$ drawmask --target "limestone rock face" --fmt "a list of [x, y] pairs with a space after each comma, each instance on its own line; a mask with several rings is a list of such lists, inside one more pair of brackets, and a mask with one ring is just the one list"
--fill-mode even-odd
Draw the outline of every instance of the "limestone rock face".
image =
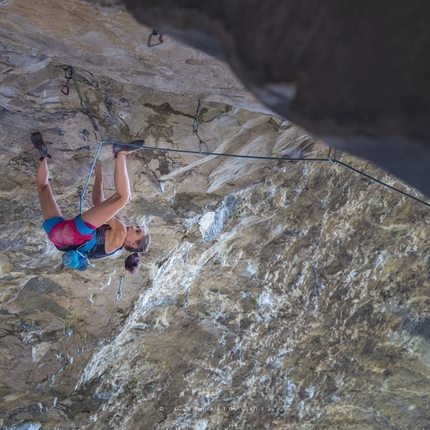
[[[429, 426], [430, 340], [428, 329], [429, 208], [338, 165], [322, 162], [286, 162], [284, 156], [327, 159], [327, 148], [302, 130], [268, 112], [242, 86], [223, 63], [165, 37], [165, 44], [148, 49], [149, 28], [142, 27], [120, 5], [97, 6], [73, 0], [63, 4], [49, 0], [37, 3], [10, 0], [0, 2], [0, 132], [1, 138], [0, 225], [0, 421], [3, 429], [162, 429], [421, 428]], [[85, 184], [100, 137], [121, 142], [144, 138], [149, 147], [128, 158], [133, 200], [118, 216], [127, 224], [147, 224], [153, 239], [137, 276], [124, 275], [121, 300], [116, 300], [125, 255], [103, 260], [83, 273], [60, 268], [61, 255], [46, 238], [34, 183], [38, 154], [31, 150], [30, 133], [38, 130], [43, 134], [50, 153], [51, 184], [63, 214], [71, 218], [79, 212], [78, 190]], [[366, 162], [338, 153], [343, 161], [415, 196], [417, 192]], [[108, 142], [101, 150], [107, 196], [113, 193], [113, 158]], [[95, 134], [71, 79], [67, 94], [64, 69], [73, 66], [77, 85], [100, 131]], [[202, 151], [244, 155], [242, 159], [198, 153]], [[84, 200], [84, 209], [90, 208], [92, 180]], [[193, 134], [199, 98], [202, 102], [198, 118], [198, 135]], [[245, 158], [252, 155], [276, 160]]]

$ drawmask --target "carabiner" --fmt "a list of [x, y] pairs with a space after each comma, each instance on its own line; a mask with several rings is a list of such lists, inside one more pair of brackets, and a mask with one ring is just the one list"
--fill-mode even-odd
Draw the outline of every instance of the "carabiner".
[[[153, 29], [152, 33], [149, 36], [147, 45], [149, 46], [147, 47], [154, 47], [162, 44], [163, 42], [164, 44], [163, 38], [163, 34], [159, 33], [158, 32], [157, 30]], [[152, 37], [155, 37], [153, 36], [158, 36], [158, 43], [152, 44], [151, 43]]]
[[120, 301], [122, 297], [122, 288], [124, 277], [125, 276], [121, 276], [120, 279], [120, 281], [117, 294], [116, 297], [116, 301]]
[[[207, 155], [210, 151], [209, 147], [205, 141], [203, 141], [199, 136], [199, 151], [201, 154], [205, 154]], [[204, 146], [206, 150], [205, 152], [202, 152], [202, 146]]]
[[65, 73], [65, 77], [67, 80], [66, 84], [63, 85], [61, 89], [61, 92], [66, 95], [69, 95], [69, 81], [72, 79], [73, 75], [73, 68], [70, 66], [68, 66], [68, 67], [64, 69]]

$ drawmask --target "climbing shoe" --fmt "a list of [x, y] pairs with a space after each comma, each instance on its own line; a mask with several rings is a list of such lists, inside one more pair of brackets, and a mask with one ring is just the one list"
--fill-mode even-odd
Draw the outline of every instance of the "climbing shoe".
[[128, 155], [141, 149], [145, 146], [144, 141], [145, 140], [135, 140], [129, 143], [117, 143], [113, 145], [113, 152], [115, 155], [115, 159], [119, 152], [126, 152], [127, 154]]
[[31, 140], [34, 146], [38, 151], [41, 157], [38, 159], [42, 162], [44, 158], [51, 158], [51, 154], [48, 154], [48, 150], [46, 145], [43, 140], [43, 138], [40, 132], [36, 132], [31, 134]]

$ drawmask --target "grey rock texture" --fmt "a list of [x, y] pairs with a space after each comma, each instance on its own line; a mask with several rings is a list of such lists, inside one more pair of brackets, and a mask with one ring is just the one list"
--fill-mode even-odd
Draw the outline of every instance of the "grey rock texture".
[[280, 115], [300, 125], [329, 144], [373, 161], [426, 193], [430, 195], [429, 177], [430, 155], [428, 118], [430, 111], [430, 62], [427, 54], [430, 48], [430, 9], [424, 0], [378, 1], [365, 0], [353, 5], [337, 0], [320, 1], [316, 0], [292, 1], [270, 0], [266, 1], [232, 0], [215, 1], [173, 0], [125, 0], [127, 7], [140, 22], [152, 26], [208, 53], [226, 59], [241, 81], [267, 106]]
[[[241, 155], [327, 157], [327, 147], [297, 127], [267, 111], [243, 87], [223, 63], [165, 37], [165, 44], [150, 49], [146, 45], [151, 29], [140, 26], [122, 6], [109, 1], [103, 6], [76, 1], [60, 4], [52, 0], [36, 3], [9, 0], [0, 2], [0, 172], [0, 424], [3, 429], [310, 429], [405, 429], [429, 427], [430, 347], [428, 324], [430, 286], [428, 276], [430, 252], [428, 208], [334, 164], [243, 159], [147, 150], [132, 155], [128, 162], [134, 199], [119, 215], [125, 223], [147, 223], [154, 240], [137, 276], [125, 275], [122, 300], [115, 300], [125, 255], [101, 261], [83, 273], [60, 269], [60, 253], [49, 243], [41, 227], [42, 219], [33, 183], [38, 155], [31, 151], [30, 132], [41, 130], [51, 153], [51, 183], [64, 215], [73, 217], [79, 208], [77, 190], [85, 183], [97, 145], [89, 118], [81, 110], [79, 97], [71, 81], [69, 96], [61, 93], [66, 65], [74, 66], [79, 87], [104, 137], [124, 141], [143, 137], [152, 148], [198, 151], [199, 143], [192, 129], [199, 98], [203, 100], [198, 131], [212, 151]], [[341, 160], [415, 196], [416, 191], [368, 163], [341, 153]], [[111, 148], [106, 144], [99, 155], [104, 162], [106, 195], [113, 191]], [[91, 184], [84, 205], [90, 206]]]

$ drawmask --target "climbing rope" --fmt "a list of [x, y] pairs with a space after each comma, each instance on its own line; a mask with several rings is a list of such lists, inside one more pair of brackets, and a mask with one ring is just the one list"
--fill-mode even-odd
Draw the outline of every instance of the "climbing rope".
[[[346, 163], [334, 158], [306, 158], [302, 157], [298, 158], [282, 157], [275, 157], [251, 155], [231, 154], [227, 153], [207, 152], [166, 148], [143, 146], [141, 150], [149, 150], [165, 152], [183, 153], [212, 156], [216, 156], [238, 158], [264, 160], [294, 162], [300, 161], [317, 162], [329, 162], [334, 164], [338, 164], [355, 172], [367, 178], [392, 190], [416, 201], [430, 208], [430, 204], [416, 197], [390, 185], [359, 170]], [[133, 147], [132, 143], [126, 145]]]
[[94, 170], [99, 154], [104, 143], [104, 141], [99, 141], [99, 144], [94, 157], [93, 161], [91, 165], [89, 174], [88, 174], [86, 182], [83, 188], [80, 192], [78, 192], [80, 204], [80, 214], [82, 214], [84, 197], [86, 193], [90, 180], [92, 174]]
[[[249, 159], [266, 160], [291, 161], [317, 161], [324, 162], [331, 161], [327, 158], [299, 158], [277, 157], [264, 156], [235, 154], [212, 152], [203, 152], [191, 150], [186, 150], [166, 148], [153, 147], [145, 146], [140, 149], [147, 150], [152, 150], [165, 152], [188, 153], [190, 154], [205, 155], [239, 158]], [[135, 146], [127, 143], [128, 146], [134, 147]]]

